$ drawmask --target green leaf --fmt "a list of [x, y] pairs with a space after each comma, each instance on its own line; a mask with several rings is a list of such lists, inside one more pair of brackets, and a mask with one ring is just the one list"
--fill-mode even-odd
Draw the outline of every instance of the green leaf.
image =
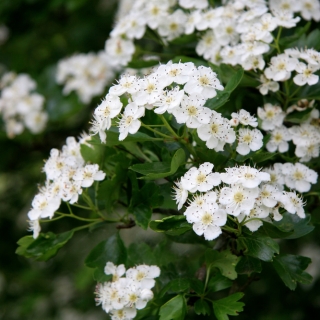
[[236, 265], [240, 258], [234, 255], [229, 251], [228, 250], [220, 252], [216, 251], [217, 250], [208, 249], [205, 254], [206, 262], [207, 265], [211, 267], [217, 267], [220, 271], [222, 275], [232, 280], [236, 279], [237, 278], [237, 274], [235, 270]]
[[135, 221], [137, 224], [138, 225], [145, 230], [148, 228], [148, 225], [151, 219], [152, 214], [152, 210], [150, 206], [146, 204], [142, 203], [139, 204], [139, 205], [133, 208], [133, 213], [135, 217]]
[[225, 87], [225, 91], [229, 92], [230, 93], [236, 89], [240, 83], [244, 75], [244, 70], [241, 66], [231, 78], [228, 82], [226, 86]]
[[184, 320], [184, 319], [186, 312], [186, 303], [185, 299], [183, 295], [177, 295], [177, 296], [173, 298], [167, 302], [162, 306], [161, 307], [159, 313], [160, 317], [159, 320]]
[[197, 37], [196, 34], [190, 34], [188, 35], [183, 35], [170, 41], [171, 45], [172, 44], [180, 45], [189, 44], [193, 42], [197, 41]]
[[178, 293], [186, 291], [190, 287], [190, 283], [189, 279], [182, 278], [178, 278], [171, 281], [162, 288], [159, 294], [160, 297], [163, 297], [168, 291], [176, 293]]
[[246, 255], [254, 257], [264, 261], [272, 261], [273, 258], [275, 253], [279, 254], [279, 246], [277, 242], [269, 237], [242, 236], [237, 239], [239, 245], [243, 248]]
[[91, 251], [85, 260], [86, 266], [90, 268], [98, 268], [103, 269], [108, 261], [112, 262], [117, 265], [125, 263], [127, 258], [127, 252], [122, 240], [118, 232], [116, 234], [101, 242]]
[[142, 264], [153, 265], [157, 264], [157, 257], [154, 253], [154, 248], [152, 248], [147, 244], [144, 242], [133, 242], [129, 247], [127, 251], [128, 252], [128, 256], [127, 261], [128, 265], [137, 265]]
[[93, 279], [96, 281], [100, 283], [107, 282], [112, 280], [112, 275], [106, 275], [104, 271], [104, 269], [100, 268], [96, 268], [95, 270], [94, 268]]
[[276, 239], [286, 238], [293, 234], [293, 231], [286, 232], [282, 231], [273, 224], [265, 221], [263, 221], [263, 226], [260, 227], [255, 233], [256, 236], [264, 236]]
[[223, 290], [232, 286], [233, 282], [229, 279], [219, 273], [218, 273], [212, 277], [209, 281], [208, 286], [208, 291], [212, 292], [216, 292], [222, 290]]
[[204, 292], [204, 283], [198, 279], [190, 279], [190, 285], [191, 291], [193, 291], [197, 293], [199, 295], [203, 294]]
[[260, 260], [250, 256], [242, 256], [236, 267], [236, 272], [239, 274], [247, 274], [249, 275], [255, 272], [260, 273], [262, 270], [261, 262]]
[[309, 118], [310, 114], [311, 113], [313, 109], [312, 108], [308, 108], [308, 109], [301, 111], [295, 111], [291, 113], [290, 113], [286, 116], [285, 121], [291, 122], [292, 123], [296, 123], [298, 124], [304, 122]]
[[186, 220], [185, 216], [181, 215], [175, 215], [177, 216], [172, 216], [166, 217], [161, 220], [154, 220], [149, 223], [149, 227], [153, 230], [157, 232], [165, 232], [169, 235], [180, 235], [192, 229], [192, 227]]
[[176, 172], [180, 165], [184, 163], [185, 161], [185, 152], [181, 148], [177, 150], [173, 156], [170, 165], [169, 163], [157, 162], [141, 164], [137, 164], [130, 167], [128, 168], [134, 171], [144, 175], [144, 177], [139, 178], [142, 179], [152, 179], [152, 180], [166, 177], [172, 175]]
[[296, 239], [301, 237], [304, 236], [314, 230], [314, 226], [308, 224], [310, 223], [311, 217], [308, 213], [304, 219], [302, 219], [295, 214], [291, 214], [287, 212], [284, 212], [282, 220], [278, 221], [274, 221], [273, 224], [279, 229], [284, 232], [293, 232], [284, 238], [289, 239]]
[[298, 282], [305, 284], [310, 284], [312, 281], [312, 276], [304, 271], [311, 262], [310, 258], [294, 255], [284, 254], [280, 254], [273, 260], [273, 265], [278, 274], [288, 288], [292, 290], [296, 288]]
[[257, 153], [254, 153], [251, 157], [251, 158], [254, 163], [260, 163], [270, 159], [276, 156], [276, 153], [266, 152], [261, 152]]
[[19, 245], [15, 252], [15, 253], [19, 255], [24, 256], [27, 258], [33, 257], [32, 256], [32, 255], [27, 253], [27, 249], [30, 244], [36, 240], [32, 237], [34, 236], [28, 235], [30, 236], [21, 237], [17, 243]]
[[127, 64], [128, 69], [129, 68], [136, 69], [149, 68], [159, 64], [159, 61], [157, 60], [144, 60], [140, 59], [138, 60], [133, 60]]
[[105, 150], [105, 146], [101, 145], [94, 145], [90, 146], [83, 144], [80, 145], [81, 154], [84, 160], [89, 163], [96, 164], [100, 164]]
[[47, 234], [40, 233], [37, 239], [34, 239], [30, 236], [24, 237], [17, 242], [20, 246], [16, 251], [17, 254], [22, 255], [28, 258], [32, 258], [39, 261], [46, 261], [56, 255], [59, 249], [65, 245], [72, 237], [75, 232], [73, 230], [59, 234], [55, 234], [51, 232], [45, 233]]
[[212, 110], [217, 110], [221, 107], [229, 100], [230, 94], [228, 91], [218, 91], [216, 96], [213, 98], [207, 100], [205, 104], [205, 106], [211, 109]]
[[201, 299], [200, 299], [196, 301], [194, 305], [194, 310], [197, 315], [210, 315], [211, 313], [211, 309], [208, 303], [205, 301]]
[[242, 298], [244, 294], [240, 292], [239, 293], [235, 293], [225, 298], [219, 300], [213, 301], [213, 305], [214, 313], [218, 320], [227, 320], [229, 319], [228, 315], [230, 315], [237, 316], [239, 312], [243, 311], [244, 302], [238, 302], [238, 300]]

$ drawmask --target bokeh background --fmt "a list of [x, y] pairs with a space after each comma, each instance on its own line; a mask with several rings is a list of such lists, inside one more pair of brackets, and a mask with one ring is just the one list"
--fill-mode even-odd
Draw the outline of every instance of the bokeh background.
[[[0, 74], [10, 70], [19, 73], [28, 73], [38, 84], [37, 91], [45, 96], [50, 120], [44, 134], [32, 135], [27, 132], [12, 139], [7, 138], [0, 119], [0, 319], [7, 320], [47, 320], [83, 320], [109, 319], [100, 307], [96, 307], [93, 294], [95, 285], [91, 271], [84, 266], [84, 258], [96, 244], [112, 231], [107, 229], [89, 234], [85, 232], [79, 233], [48, 262], [38, 262], [26, 259], [15, 254], [18, 239], [27, 234], [27, 216], [32, 198], [37, 191], [37, 184], [44, 180], [44, 175], [41, 171], [43, 160], [47, 158], [51, 148], [61, 148], [67, 136], [77, 136], [84, 130], [88, 129], [92, 111], [98, 103], [103, 95], [95, 98], [87, 105], [83, 104], [74, 92], [67, 96], [62, 95], [62, 87], [56, 84], [55, 77], [56, 65], [59, 60], [77, 53], [97, 52], [104, 49], [104, 44], [112, 27], [119, 1], [113, 0], [0, 0], [0, 25], [5, 25], [8, 31], [7, 38], [0, 39]], [[308, 286], [298, 285], [297, 290], [293, 292], [286, 288], [270, 265], [264, 262], [262, 276], [248, 286], [244, 300], [246, 304], [245, 310], [237, 319], [282, 320], [320, 319], [320, 230], [319, 225], [320, 213], [316, 204], [312, 215], [315, 231], [301, 239], [281, 242], [281, 251], [311, 257], [313, 261], [308, 270], [314, 277], [314, 282]], [[68, 230], [69, 220], [50, 224], [50, 231], [61, 232]]]

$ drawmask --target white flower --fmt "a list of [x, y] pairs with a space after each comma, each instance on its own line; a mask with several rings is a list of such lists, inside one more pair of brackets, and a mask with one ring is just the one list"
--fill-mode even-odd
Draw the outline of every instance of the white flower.
[[178, 206], [178, 210], [180, 210], [181, 209], [183, 205], [186, 201], [188, 197], [188, 191], [182, 187], [182, 186], [181, 182], [175, 182], [175, 185], [177, 185], [173, 187], [174, 191], [174, 199], [176, 202]]
[[266, 145], [267, 150], [270, 152], [276, 152], [277, 150], [281, 153], [288, 151], [289, 147], [288, 141], [292, 140], [291, 139], [288, 129], [284, 126], [281, 126], [271, 131], [271, 135], [270, 139]]
[[154, 278], [158, 277], [160, 274], [160, 268], [154, 265], [149, 266], [147, 265], [140, 265], [133, 268], [131, 268], [126, 271], [126, 277], [140, 283], [142, 289], [150, 289], [154, 286], [155, 282]]
[[182, 188], [189, 191], [193, 193], [197, 191], [205, 192], [220, 184], [221, 181], [219, 173], [212, 173], [212, 168], [213, 170], [214, 165], [208, 162], [205, 162], [199, 166], [199, 169], [194, 167], [190, 168], [181, 179], [181, 184]]
[[288, 55], [284, 54], [280, 54], [280, 55], [272, 57], [270, 67], [266, 68], [264, 72], [265, 76], [269, 79], [271, 79], [275, 81], [284, 81], [290, 78], [291, 74], [291, 71], [295, 70], [299, 62], [296, 58], [290, 58]]
[[201, 95], [205, 99], [213, 98], [217, 95], [216, 90], [223, 90], [223, 87], [217, 77], [216, 73], [209, 68], [208, 67], [200, 66], [194, 73], [186, 84], [184, 88], [185, 92], [189, 94], [196, 94]]
[[125, 40], [119, 37], [115, 37], [117, 38], [111, 38], [106, 41], [105, 46], [105, 50], [107, 54], [108, 58], [110, 62], [113, 66], [120, 66], [118, 65], [124, 66], [130, 61], [133, 54], [135, 50], [135, 47], [132, 40]]
[[104, 271], [106, 275], [112, 274], [113, 277], [112, 280], [114, 282], [116, 281], [125, 274], [126, 270], [124, 265], [122, 264], [117, 266], [115, 265], [111, 262], [107, 262], [106, 267], [105, 265]]
[[296, 213], [300, 218], [305, 218], [305, 213], [303, 208], [304, 204], [302, 199], [294, 192], [283, 192], [282, 196], [281, 196], [280, 200], [283, 205], [283, 206], [288, 212], [292, 214]]
[[279, 89], [279, 83], [266, 78], [263, 74], [260, 77], [260, 82], [262, 83], [261, 85], [257, 87], [262, 95], [266, 95], [267, 94], [269, 90], [273, 92], [277, 92]]
[[225, 209], [227, 213], [234, 216], [238, 216], [242, 212], [248, 214], [253, 207], [255, 202], [256, 197], [258, 196], [259, 192], [258, 188], [250, 188], [252, 189], [245, 188], [241, 185], [232, 185], [229, 187], [225, 187], [221, 189], [220, 193], [219, 202], [224, 205], [225, 205]]
[[239, 166], [241, 167], [226, 168], [226, 173], [220, 173], [221, 180], [225, 183], [230, 184], [241, 184], [243, 187], [248, 188], [256, 188], [261, 182], [270, 181], [270, 174], [265, 172], [263, 172], [249, 166]]
[[34, 232], [33, 233], [33, 238], [36, 239], [37, 239], [41, 230], [41, 227], [38, 219], [34, 220], [29, 220], [28, 223], [29, 221], [29, 226], [28, 231]]
[[198, 135], [201, 140], [206, 141], [206, 145], [209, 149], [213, 149], [216, 151], [223, 151], [223, 146], [224, 148], [225, 143], [232, 143], [236, 140], [235, 132], [231, 126], [228, 120], [224, 118], [222, 118], [220, 114], [212, 110], [212, 115], [209, 124], [204, 124], [197, 128]]
[[250, 115], [250, 113], [243, 109], [242, 109], [237, 112], [239, 113], [232, 113], [231, 115], [233, 119], [237, 119], [239, 122], [240, 123], [247, 126], [249, 125], [253, 127], [257, 127], [258, 126], [257, 119], [256, 117]]
[[275, 207], [280, 199], [281, 195], [281, 193], [278, 189], [278, 188], [270, 184], [266, 184], [262, 185], [259, 196], [259, 198], [263, 205], [269, 208], [271, 208]]
[[120, 132], [119, 139], [120, 141], [124, 140], [127, 137], [128, 133], [134, 134], [135, 133], [139, 130], [141, 123], [138, 119], [144, 116], [145, 109], [142, 107], [138, 107], [136, 103], [132, 102], [127, 105], [121, 118], [119, 124], [119, 134]]
[[32, 209], [28, 212], [28, 216], [30, 220], [37, 220], [41, 218], [52, 218], [54, 214], [54, 213], [60, 206], [61, 201], [59, 197], [52, 197], [50, 194], [46, 193], [38, 193], [34, 198], [32, 202]]
[[95, 181], [100, 181], [104, 180], [105, 176], [105, 174], [103, 171], [99, 170], [99, 168], [98, 164], [94, 164], [90, 165], [86, 165], [84, 168], [79, 168], [74, 175], [73, 178], [76, 181], [81, 181], [81, 187], [90, 187], [94, 182]]
[[300, 192], [300, 193], [309, 191], [311, 187], [311, 184], [315, 184], [317, 181], [318, 175], [315, 171], [300, 163], [296, 163], [294, 166], [292, 163], [285, 163], [282, 167], [282, 171], [285, 176], [285, 184], [286, 184], [288, 188], [294, 189]]
[[299, 74], [296, 75], [293, 79], [294, 83], [297, 85], [302, 86], [306, 84], [306, 82], [309, 86], [317, 84], [318, 83], [319, 77], [318, 75], [314, 75], [313, 73], [318, 70], [319, 70], [320, 66], [316, 66], [312, 64], [308, 64], [308, 66], [305, 64], [300, 62], [299, 64], [298, 62], [296, 69], [295, 69]]
[[109, 94], [113, 95], [120, 96], [125, 93], [133, 94], [139, 91], [140, 87], [138, 82], [136, 76], [126, 75], [122, 75], [117, 85], [112, 86], [109, 91]]
[[239, 129], [238, 145], [236, 149], [237, 152], [242, 155], [246, 155], [251, 151], [249, 150], [255, 151], [259, 150], [263, 145], [263, 136], [261, 132], [257, 129], [249, 130], [251, 129], [246, 129], [240, 128], [242, 129]]
[[111, 126], [111, 119], [115, 117], [120, 113], [122, 106], [122, 104], [118, 96], [115, 96], [108, 94], [102, 101], [99, 106], [95, 109], [94, 114], [102, 119], [104, 119], [105, 123], [104, 127], [108, 130]]
[[276, 128], [281, 126], [286, 115], [283, 111], [280, 106], [273, 105], [271, 103], [267, 103], [262, 107], [264, 108], [258, 107], [257, 113], [260, 119], [262, 120], [261, 127], [264, 130], [272, 130]]
[[183, 90], [179, 90], [178, 86], [173, 89], [174, 90], [167, 91], [163, 91], [162, 95], [159, 96], [159, 102], [154, 103], [154, 106], [158, 107], [153, 111], [158, 114], [162, 114], [167, 111], [170, 113], [172, 113], [174, 109], [178, 107], [180, 104], [182, 100], [184, 95], [184, 91]]
[[273, 166], [273, 168], [264, 168], [263, 171], [269, 173], [270, 175], [270, 181], [267, 183], [274, 186], [280, 190], [283, 190], [285, 181], [284, 180], [284, 175], [282, 171], [282, 168], [283, 164], [279, 163], [274, 163]]
[[[248, 220], [247, 222], [245, 221], [245, 225], [250, 231], [254, 232], [258, 230], [263, 224], [264, 223], [260, 220], [256, 220], [257, 219], [264, 219], [268, 217], [269, 213], [269, 208], [268, 208], [263, 205], [258, 204], [260, 203], [255, 203], [254, 207], [250, 210], [249, 214], [247, 215], [241, 212], [237, 218], [241, 223], [244, 220]], [[253, 219], [255, 219], [254, 220], [250, 220]]]
[[172, 112], [176, 119], [178, 123], [186, 123], [187, 128], [198, 128], [202, 124], [206, 124], [210, 121], [211, 111], [209, 108], [203, 106], [206, 101], [197, 95], [189, 95], [191, 96], [184, 95], [181, 101], [181, 105], [178, 107], [173, 109]]
[[208, 202], [210, 203], [206, 203], [193, 214], [195, 215], [190, 216], [188, 220], [189, 222], [193, 223], [193, 229], [196, 234], [200, 236], [203, 234], [206, 240], [212, 240], [218, 237], [222, 232], [220, 227], [225, 225], [227, 220], [227, 215], [224, 209], [219, 209], [217, 203]]

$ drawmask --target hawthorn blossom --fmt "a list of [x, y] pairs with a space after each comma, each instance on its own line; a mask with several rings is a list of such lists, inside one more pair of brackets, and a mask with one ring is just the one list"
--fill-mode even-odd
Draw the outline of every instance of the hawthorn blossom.
[[313, 73], [318, 70], [320, 69], [320, 66], [310, 64], [306, 65], [306, 64], [299, 62], [301, 63], [298, 63], [295, 70], [299, 73], [293, 79], [294, 83], [297, 85], [302, 86], [306, 84], [306, 82], [309, 86], [317, 84], [318, 83], [319, 77], [318, 75], [314, 75]]
[[260, 149], [263, 145], [263, 136], [261, 132], [257, 129], [249, 130], [251, 129], [245, 129], [241, 128], [240, 130], [239, 128], [238, 147], [237, 145], [236, 151], [241, 155], [247, 155], [250, 151], [256, 151]]

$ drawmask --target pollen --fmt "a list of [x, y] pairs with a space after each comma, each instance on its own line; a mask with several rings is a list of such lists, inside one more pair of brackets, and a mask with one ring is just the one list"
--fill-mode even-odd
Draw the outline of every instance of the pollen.
[[187, 109], [189, 116], [196, 116], [197, 114], [197, 108], [194, 106], [189, 106]]
[[199, 79], [199, 81], [200, 85], [204, 86], [208, 86], [210, 83], [210, 82], [209, 78], [205, 75], [203, 77], [202, 75]]
[[295, 171], [293, 175], [296, 180], [301, 180], [305, 177], [304, 176], [302, 172], [297, 170], [298, 171]]
[[138, 271], [137, 275], [136, 276], [136, 280], [139, 281], [143, 280], [145, 277], [145, 273], [141, 271]]
[[213, 222], [213, 218], [211, 214], [207, 212], [202, 216], [201, 221], [204, 225], [209, 225]]
[[206, 175], [202, 173], [200, 173], [197, 177], [196, 179], [198, 184], [204, 183], [206, 180]]
[[239, 203], [243, 201], [244, 197], [243, 193], [239, 191], [235, 193], [233, 199], [234, 197], [234, 201], [237, 203]]
[[128, 116], [125, 120], [125, 124], [126, 126], [130, 126], [131, 122], [132, 124], [133, 118], [132, 116]]
[[210, 127], [211, 133], [215, 134], [219, 132], [219, 125], [215, 123], [213, 123], [213, 125], [212, 123]]

